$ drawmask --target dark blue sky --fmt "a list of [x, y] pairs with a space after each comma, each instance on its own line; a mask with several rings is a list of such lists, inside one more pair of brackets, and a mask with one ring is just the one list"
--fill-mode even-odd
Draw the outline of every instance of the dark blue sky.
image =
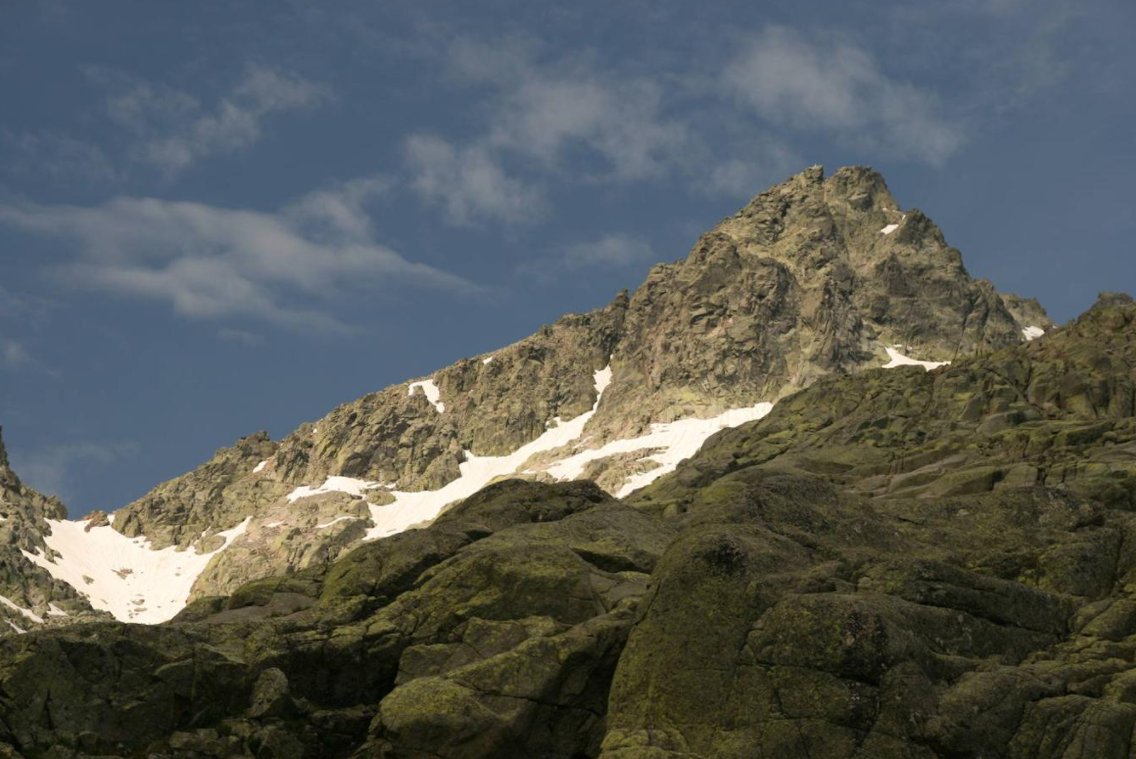
[[1102, 289], [1136, 291], [1132, 178], [1136, 173], [1136, 53], [1130, 42], [1136, 8], [1130, 1], [946, 0], [939, 2], [629, 2], [226, 3], [74, 2], [56, 0], [0, 7], [0, 422], [14, 465], [33, 486], [62, 495], [74, 514], [123, 505], [159, 482], [188, 470], [237, 437], [264, 428], [277, 438], [341, 402], [522, 337], [566, 312], [593, 309], [640, 281], [652, 263], [683, 257], [698, 235], [762, 189], [811, 164], [870, 164], [883, 172], [901, 205], [925, 210], [963, 252], [970, 271], [1009, 291], [1038, 296], [1059, 322], [1078, 314]]

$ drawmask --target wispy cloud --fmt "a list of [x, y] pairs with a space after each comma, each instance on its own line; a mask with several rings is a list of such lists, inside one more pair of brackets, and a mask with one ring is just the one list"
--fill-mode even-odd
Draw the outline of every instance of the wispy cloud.
[[20, 295], [12, 292], [0, 285], [0, 370], [14, 373], [31, 370], [42, 373], [54, 378], [61, 376], [59, 371], [46, 365], [28, 349], [24, 337], [28, 332], [34, 332], [44, 323], [51, 305], [47, 300], [32, 296]]
[[424, 132], [407, 139], [406, 159], [412, 185], [424, 199], [444, 205], [452, 222], [464, 225], [483, 217], [508, 222], [531, 221], [542, 214], [546, 204], [540, 187], [505, 169], [513, 165], [530, 175], [557, 175], [583, 181], [637, 181], [666, 174], [677, 161], [686, 161], [687, 128], [683, 122], [664, 113], [663, 87], [646, 77], [622, 76], [584, 61], [560, 60], [541, 62], [532, 46], [514, 43], [491, 44], [462, 38], [449, 45], [444, 65], [452, 81], [484, 92], [487, 117], [478, 134], [458, 144]]
[[652, 247], [646, 241], [634, 236], [623, 234], [609, 234], [592, 241], [568, 245], [564, 249], [562, 259], [563, 265], [570, 268], [595, 267], [617, 268], [653, 259]]
[[822, 130], [850, 142], [866, 143], [899, 156], [940, 164], [962, 145], [965, 135], [960, 125], [941, 112], [940, 104], [932, 92], [887, 76], [869, 52], [842, 39], [809, 38], [785, 26], [766, 26], [724, 71], [723, 86], [767, 123], [805, 130]]
[[573, 182], [621, 184], [680, 180], [697, 193], [748, 196], [803, 164], [791, 146], [798, 136], [819, 131], [848, 144], [888, 151], [890, 156], [940, 165], [964, 143], [962, 124], [946, 115], [934, 92], [889, 76], [868, 51], [838, 36], [808, 35], [787, 27], [766, 26], [750, 36], [727, 35], [720, 55], [707, 56], [684, 69], [634, 69], [597, 60], [594, 55], [557, 55], [531, 41], [451, 39], [441, 59], [448, 80], [476, 98], [474, 129], [459, 141], [421, 132], [408, 138], [405, 158], [412, 185], [423, 199], [443, 206], [451, 223], [468, 224], [485, 218], [508, 223], [532, 222], [549, 206], [543, 188]]
[[213, 103], [207, 104], [191, 93], [167, 86], [124, 77], [101, 70], [92, 70], [89, 75], [116, 91], [106, 101], [106, 113], [116, 123], [130, 131], [139, 140], [132, 152], [133, 158], [169, 174], [174, 174], [209, 156], [234, 152], [252, 145], [261, 138], [264, 121], [273, 114], [315, 107], [329, 100], [332, 92], [324, 85], [290, 72], [260, 65], [250, 65], [231, 89]]
[[70, 485], [76, 466], [108, 466], [137, 456], [139, 451], [137, 443], [130, 441], [112, 441], [108, 442], [82, 442], [61, 444], [28, 451], [9, 451], [12, 469], [19, 473], [21, 480], [37, 490], [49, 495], [56, 495], [65, 501], [71, 497]]
[[483, 145], [456, 146], [436, 135], [412, 135], [406, 142], [405, 155], [413, 189], [424, 201], [442, 204], [451, 223], [459, 225], [470, 224], [482, 219], [492, 219], [513, 223], [536, 220], [545, 213], [545, 200], [540, 190], [508, 175], [491, 149]]
[[749, 198], [761, 189], [799, 170], [806, 162], [791, 148], [781, 140], [766, 136], [747, 135], [730, 140], [732, 152], [722, 155], [710, 153], [700, 164], [702, 168], [693, 178], [693, 188], [705, 194]]
[[26, 348], [16, 340], [0, 334], [0, 364], [6, 369], [13, 371], [17, 371], [31, 364], [32, 359]]
[[43, 131], [18, 133], [7, 131], [0, 134], [11, 155], [9, 169], [22, 177], [30, 175], [47, 176], [55, 180], [81, 180], [95, 184], [107, 184], [115, 182], [121, 178], [121, 174], [104, 150], [95, 145], [56, 131]]
[[454, 44], [449, 63], [453, 75], [490, 87], [493, 99], [492, 114], [485, 142], [501, 150], [516, 153], [552, 169], [582, 170], [577, 159], [581, 155], [599, 162], [598, 173], [601, 178], [620, 180], [643, 179], [665, 173], [680, 154], [688, 138], [686, 123], [663, 112], [663, 86], [653, 79], [604, 70], [590, 62], [569, 59], [542, 62], [530, 48], [522, 45], [492, 46], [466, 39]]
[[540, 280], [547, 279], [566, 271], [585, 269], [618, 269], [654, 260], [655, 255], [650, 244], [640, 237], [622, 233], [609, 233], [595, 239], [568, 244], [549, 251], [547, 256], [525, 262], [517, 271]]
[[57, 304], [43, 297], [15, 292], [0, 284], [0, 322], [19, 322], [32, 327], [37, 327], [42, 325], [51, 309]]
[[11, 373], [31, 372], [37, 375], [44, 375], [52, 379], [59, 380], [62, 376], [61, 371], [46, 364], [30, 351], [25, 343], [21, 340], [4, 333], [0, 324], [0, 371]]
[[30, 233], [72, 240], [76, 255], [53, 268], [54, 273], [72, 286], [164, 302], [184, 317], [200, 319], [252, 316], [296, 329], [334, 331], [351, 329], [329, 312], [329, 303], [354, 288], [395, 281], [459, 292], [475, 292], [477, 287], [464, 279], [423, 264], [412, 262], [378, 241], [363, 203], [387, 186], [382, 179], [364, 179], [308, 195], [274, 213], [230, 209], [199, 203], [122, 196], [97, 206], [0, 205], [0, 221]]

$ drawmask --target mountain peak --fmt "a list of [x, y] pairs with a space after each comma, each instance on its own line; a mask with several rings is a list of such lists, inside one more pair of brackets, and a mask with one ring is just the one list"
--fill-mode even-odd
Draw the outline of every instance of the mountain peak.
[[840, 199], [856, 210], [865, 211], [871, 210], [898, 211], [898, 206], [888, 187], [884, 178], [881, 174], [870, 167], [862, 166], [846, 166], [837, 170], [825, 182], [825, 189], [830, 201]]
[[1101, 309], [1109, 308], [1131, 304], [1133, 300], [1132, 296], [1124, 293], [1107, 291], [1099, 293], [1098, 298], [1090, 308], [1089, 311], [1095, 311]]
[[145, 571], [143, 552], [127, 579], [105, 572], [90, 588], [82, 577], [89, 550], [65, 541], [66, 528], [27, 543], [38, 565], [62, 579], [81, 577], [77, 589], [95, 599], [115, 597], [125, 584], [140, 594], [104, 607], [137, 621], [162, 621], [191, 599], [228, 592], [247, 580], [324, 565], [358, 543], [426, 524], [452, 504], [502, 476], [554, 481], [589, 478], [614, 495], [626, 495], [670, 471], [719, 429], [763, 416], [774, 403], [829, 374], [923, 362], [928, 366], [1019, 344], [1049, 324], [1038, 304], [999, 294], [991, 283], [972, 279], [932, 221], [917, 210], [902, 211], [879, 173], [867, 166], [845, 166], [829, 175], [816, 165], [765, 191], [698, 239], [686, 259], [654, 267], [640, 287], [589, 313], [567, 315], [518, 342], [352, 400], [276, 442], [262, 432], [241, 439], [189, 473], [160, 485], [101, 524], [88, 523], [80, 541], [100, 540], [131, 551], [176, 546], [177, 564]]

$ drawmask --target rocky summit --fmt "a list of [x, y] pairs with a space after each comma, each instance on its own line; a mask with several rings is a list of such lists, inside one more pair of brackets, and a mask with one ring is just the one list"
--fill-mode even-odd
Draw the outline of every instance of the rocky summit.
[[0, 755], [68, 759], [87, 756], [657, 759], [1129, 759], [1136, 750], [1136, 598], [1136, 302], [1113, 294], [1066, 327], [1055, 327], [1038, 304], [972, 279], [938, 228], [921, 211], [901, 208], [877, 173], [865, 168], [812, 168], [763, 193], [701, 238], [685, 260], [655, 267], [641, 287], [595, 312], [565, 317], [522, 341], [350, 402], [278, 442], [256, 433], [120, 510], [68, 522], [63, 505], [23, 486], [0, 454], [0, 609], [11, 631], [0, 640]]

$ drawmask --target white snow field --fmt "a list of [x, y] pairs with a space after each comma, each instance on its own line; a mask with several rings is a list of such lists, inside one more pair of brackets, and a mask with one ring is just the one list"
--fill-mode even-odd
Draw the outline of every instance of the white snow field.
[[707, 419], [686, 419], [668, 423], [651, 424], [651, 433], [635, 438], [612, 441], [599, 448], [582, 452], [555, 463], [547, 471], [560, 481], [581, 478], [588, 463], [617, 454], [649, 449], [664, 449], [660, 452], [647, 455], [640, 460], [657, 462], [660, 466], [631, 476], [615, 496], [622, 497], [650, 483], [675, 469], [680, 462], [694, 455], [710, 436], [723, 429], [763, 418], [773, 409], [773, 403], [763, 402], [754, 406], [729, 410], [718, 416]]
[[440, 390], [431, 379], [415, 382], [408, 384], [408, 395], [413, 396], [416, 388], [421, 388], [427, 399], [437, 410], [440, 414], [445, 411], [445, 404], [440, 401]]
[[1041, 337], [1045, 334], [1045, 329], [1035, 326], [1029, 326], [1022, 329], [1023, 338], [1027, 341], [1031, 341]]
[[888, 346], [886, 350], [890, 360], [887, 364], [884, 364], [882, 368], [894, 368], [900, 366], [922, 366], [928, 371], [951, 363], [950, 361], [938, 362], [922, 361], [910, 358], [896, 350], [899, 346]]
[[246, 531], [250, 517], [230, 530], [219, 532], [225, 543], [215, 551], [200, 554], [191, 549], [179, 551], [175, 546], [155, 551], [145, 538], [128, 538], [107, 525], [87, 529], [88, 521], [47, 520], [53, 533], [44, 539], [48, 546], [60, 555], [54, 562], [38, 551], [34, 554], [22, 550], [25, 557], [88, 597], [92, 607], [108, 611], [121, 621], [153, 624], [169, 620], [186, 605], [193, 584], [212, 558]]
[[360, 519], [362, 517], [351, 515], [344, 515], [333, 518], [331, 521], [325, 523], [317, 524], [315, 529], [325, 529], [343, 521]]
[[892, 223], [887, 225], [880, 230], [880, 234], [889, 235], [899, 228], [899, 224]]
[[[374, 526], [367, 531], [366, 540], [385, 537], [431, 521], [449, 504], [472, 495], [496, 478], [518, 473], [521, 466], [534, 454], [556, 449], [578, 440], [598, 407], [599, 401], [611, 380], [610, 366], [594, 374], [597, 399], [591, 410], [567, 421], [556, 418], [553, 425], [539, 437], [508, 455], [479, 457], [467, 452], [465, 461], [459, 465], [460, 476], [440, 489], [416, 492], [390, 491], [395, 499], [393, 503], [380, 506], [368, 503]], [[710, 419], [690, 419], [664, 424], [654, 424], [649, 434], [628, 440], [613, 441], [598, 449], [580, 452], [552, 465], [546, 471], [558, 480], [571, 480], [581, 477], [587, 462], [618, 453], [649, 449], [664, 449], [646, 457], [660, 464], [654, 469], [634, 476], [620, 489], [620, 496], [642, 487], [675, 468], [679, 462], [693, 455], [711, 435], [722, 429], [764, 417], [772, 408], [772, 403], [760, 403], [753, 407], [735, 409]], [[364, 495], [366, 490], [377, 487], [376, 483], [340, 477], [330, 479], [317, 489], [299, 488], [287, 496], [292, 501], [321, 492], [336, 490]]]
[[355, 478], [340, 476], [329, 476], [322, 485], [316, 487], [300, 486], [287, 495], [287, 500], [292, 503], [300, 499], [332, 492], [342, 492], [357, 496], [365, 496], [365, 491], [381, 487], [381, 483], [367, 481]]
[[[249, 526], [251, 516], [235, 527], [219, 534], [226, 542], [214, 552], [199, 554], [191, 550], [153, 549], [147, 538], [128, 538], [109, 526], [89, 527], [89, 521], [47, 520], [53, 533], [45, 538], [48, 546], [59, 555], [53, 562], [40, 552], [23, 554], [30, 560], [87, 596], [93, 607], [108, 611], [121, 621], [153, 624], [166, 621], [184, 608], [193, 585], [215, 554], [232, 544]], [[364, 498], [379, 487], [395, 498], [393, 503], [380, 506], [367, 501], [373, 526], [366, 531], [365, 541], [384, 537], [431, 522], [447, 505], [470, 496], [498, 477], [517, 474], [532, 455], [579, 442], [613, 376], [610, 366], [593, 373], [597, 400], [590, 410], [570, 420], [554, 419], [543, 435], [505, 456], [475, 456], [467, 451], [457, 479], [434, 491], [399, 492], [394, 485], [341, 476], [328, 476], [320, 486], [299, 486], [285, 497], [289, 503], [327, 493], [342, 492]], [[617, 495], [623, 496], [674, 470], [678, 463], [695, 454], [707, 439], [721, 429], [764, 417], [774, 404], [761, 402], [755, 406], [730, 410], [711, 419], [688, 419], [651, 426], [651, 432], [633, 439], [612, 441], [597, 449], [580, 451], [552, 464], [546, 471], [557, 480], [579, 479], [590, 461], [620, 453], [644, 451], [644, 458], [659, 463], [654, 469], [630, 477]], [[410, 383], [411, 395], [418, 386], [441, 413], [444, 409], [432, 380]], [[342, 515], [315, 526], [321, 530], [357, 516]], [[0, 597], [0, 601], [28, 616], [29, 612]], [[252, 473], [262, 472], [269, 461], [258, 463]], [[264, 524], [268, 528], [280, 526], [281, 521]], [[51, 616], [64, 613], [51, 606]], [[32, 613], [30, 621], [42, 621]]]
[[459, 465], [460, 476], [438, 490], [415, 492], [392, 491], [395, 502], [381, 506], [369, 504], [374, 525], [368, 532], [365, 539], [370, 540], [388, 536], [433, 519], [449, 504], [472, 495], [497, 477], [512, 474], [533, 454], [561, 447], [579, 438], [586, 424], [594, 414], [604, 391], [611, 381], [611, 367], [594, 372], [594, 379], [597, 398], [591, 410], [565, 422], [557, 418], [557, 425], [549, 429], [536, 439], [505, 456], [477, 457], [466, 451], [466, 460]]

